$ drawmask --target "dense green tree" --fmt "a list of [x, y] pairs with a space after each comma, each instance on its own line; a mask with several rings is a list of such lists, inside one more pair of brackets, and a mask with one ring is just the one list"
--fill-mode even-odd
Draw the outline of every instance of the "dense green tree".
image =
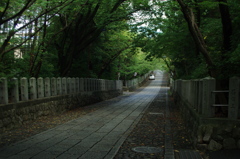
[[151, 65], [150, 61], [156, 61], [156, 58], [161, 59], [161, 63], [164, 62], [174, 78], [199, 78], [208, 76], [212, 76], [221, 79], [240, 75], [239, 66], [240, 57], [239, 54], [240, 49], [239, 30], [239, 8], [240, 2], [237, 0], [181, 0], [171, 1], [167, 0], [163, 1], [133, 0], [129, 1], [123, 0], [65, 0], [60, 2], [57, 0], [1, 0], [0, 5], [0, 76], [32, 76], [36, 77], [41, 76], [70, 76], [103, 78], [116, 79], [119, 71], [122, 77], [131, 78], [134, 72], [145, 73], [153, 66], [155, 67], [155, 63]]

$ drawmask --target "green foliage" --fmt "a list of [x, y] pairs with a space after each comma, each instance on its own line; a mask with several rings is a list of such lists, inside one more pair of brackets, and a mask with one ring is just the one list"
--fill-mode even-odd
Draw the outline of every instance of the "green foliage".
[[[9, 7], [6, 8], [7, 0], [0, 1], [0, 19], [7, 20], [0, 24], [0, 76], [12, 77], [29, 76], [55, 77], [59, 76], [82, 77], [116, 79], [119, 71], [121, 74], [121, 79], [132, 79], [135, 71], [141, 76], [150, 70], [157, 69], [163, 69], [167, 70], [173, 74], [174, 78], [181, 78], [185, 79], [200, 78], [208, 76], [205, 60], [196, 46], [189, 31], [188, 26], [177, 2], [175, 1], [160, 1], [138, 0], [125, 1], [121, 0], [103, 0], [99, 1], [91, 0], [87, 1], [83, 0], [66, 0], [59, 2], [59, 0], [36, 0], [27, 5], [27, 1], [10, 0]], [[183, 1], [192, 9], [195, 16], [195, 20], [199, 26], [202, 35], [206, 43], [209, 54], [217, 68], [222, 70], [220, 78], [227, 78], [231, 76], [239, 76], [240, 46], [240, 20], [239, 16], [240, 12], [239, 8], [240, 4], [240, 0], [228, 0], [227, 3], [219, 3], [229, 7], [232, 22], [233, 32], [231, 39], [231, 49], [223, 56], [223, 39], [221, 15], [219, 11], [219, 4], [216, 0], [194, 1]], [[14, 51], [19, 48], [24, 58], [14, 58]], [[24, 12], [19, 12], [22, 8]], [[2, 13], [6, 9], [6, 13]]]

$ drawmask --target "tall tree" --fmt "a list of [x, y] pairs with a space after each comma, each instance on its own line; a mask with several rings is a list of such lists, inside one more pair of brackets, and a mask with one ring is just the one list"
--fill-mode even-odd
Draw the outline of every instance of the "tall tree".
[[195, 20], [195, 16], [192, 9], [185, 4], [182, 0], [177, 0], [181, 8], [181, 10], [187, 23], [188, 23], [188, 27], [191, 34], [195, 42], [195, 43], [199, 50], [202, 54], [205, 59], [206, 63], [207, 63], [209, 72], [211, 77], [217, 77], [217, 71], [214, 63], [211, 57], [207, 48], [207, 46], [204, 39], [202, 34]]

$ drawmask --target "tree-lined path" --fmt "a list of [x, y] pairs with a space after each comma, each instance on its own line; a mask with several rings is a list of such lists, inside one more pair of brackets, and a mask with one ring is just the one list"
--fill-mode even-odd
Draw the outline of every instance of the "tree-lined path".
[[[163, 81], [163, 72], [157, 72], [156, 76], [156, 80], [151, 82], [147, 87], [143, 88], [140, 92], [129, 96], [120, 100], [117, 98], [111, 100], [105, 101], [107, 104], [95, 111], [87, 114], [81, 117], [43, 132], [19, 142], [3, 148], [0, 151], [0, 158], [40, 158], [91, 158], [110, 158], [114, 157], [119, 148], [126, 138], [130, 131], [133, 125], [137, 123], [141, 117], [141, 115], [158, 94], [161, 88], [160, 86]], [[117, 103], [113, 101], [117, 99]]]

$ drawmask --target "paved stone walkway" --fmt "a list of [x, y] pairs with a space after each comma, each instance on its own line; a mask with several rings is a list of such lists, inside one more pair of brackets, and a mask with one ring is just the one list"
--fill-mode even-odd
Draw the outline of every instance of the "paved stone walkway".
[[[114, 157], [119, 148], [130, 132], [130, 128], [139, 121], [141, 115], [144, 111], [157, 95], [160, 89], [160, 85], [162, 77], [162, 73], [158, 73], [155, 80], [151, 82], [149, 86], [145, 87], [141, 92], [137, 93], [101, 108], [84, 116], [43, 132], [24, 140], [7, 147], [0, 148], [0, 159], [26, 159], [30, 158], [35, 159], [51, 159], [55, 158], [60, 159], [100, 159], [104, 158], [109, 159]], [[105, 102], [112, 101], [110, 100]]]

